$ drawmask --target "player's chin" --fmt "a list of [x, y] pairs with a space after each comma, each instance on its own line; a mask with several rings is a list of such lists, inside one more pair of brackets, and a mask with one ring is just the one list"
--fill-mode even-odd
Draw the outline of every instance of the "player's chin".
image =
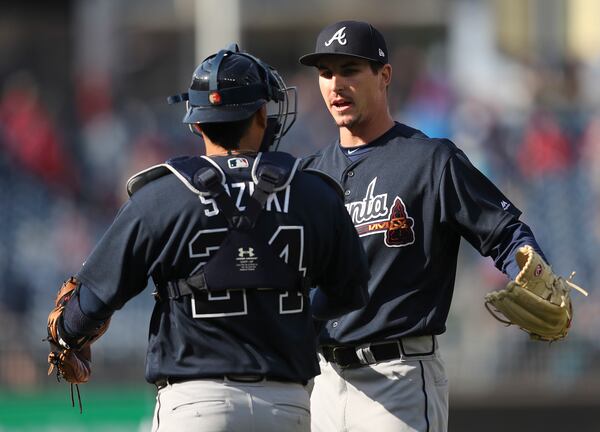
[[356, 120], [355, 116], [345, 115], [340, 115], [336, 113], [332, 113], [332, 115], [338, 127], [342, 127], [349, 128], [353, 126], [356, 122]]

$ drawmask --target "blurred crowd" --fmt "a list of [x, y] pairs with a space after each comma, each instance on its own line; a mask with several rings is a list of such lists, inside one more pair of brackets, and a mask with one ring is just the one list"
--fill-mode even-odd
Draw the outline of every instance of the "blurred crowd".
[[[202, 144], [181, 123], [182, 107], [168, 111], [160, 104], [120, 98], [108, 80], [96, 79], [74, 83], [69, 115], [57, 116], [33, 72], [19, 71], [4, 79], [0, 97], [0, 209], [2, 222], [0, 256], [0, 347], [0, 365], [0, 385], [15, 388], [29, 388], [46, 384], [44, 331], [47, 313], [61, 281], [77, 271], [126, 198], [125, 181], [136, 172], [174, 156], [202, 152]], [[575, 296], [576, 316], [567, 349], [557, 348], [540, 380], [554, 380], [558, 371], [571, 377], [582, 377], [600, 367], [600, 310], [598, 253], [600, 242], [600, 106], [583, 102], [582, 70], [575, 63], [523, 65], [524, 101], [516, 107], [503, 105], [485, 96], [458, 92], [431, 53], [399, 48], [394, 55], [394, 80], [389, 94], [395, 118], [436, 137], [450, 137], [489, 178], [520, 208], [557, 273], [567, 276], [576, 269], [576, 283], [590, 291], [589, 299]], [[450, 323], [449, 358], [480, 350], [489, 352], [460, 359], [462, 369], [488, 355], [487, 379], [499, 380], [512, 370], [544, 357], [548, 347], [529, 343], [525, 334], [509, 332], [483, 311], [482, 300], [485, 292], [502, 287], [507, 279], [492, 266], [492, 262], [477, 256], [469, 246], [464, 244]], [[288, 84], [298, 86], [299, 107], [298, 120], [280, 147], [300, 157], [311, 153], [335, 139], [336, 131], [318, 92], [316, 71], [298, 70], [281, 71]], [[117, 352], [125, 359], [143, 362], [147, 325], [153, 301], [148, 288], [147, 294], [126, 307], [100, 343], [100, 360], [104, 349]], [[476, 327], [486, 340], [473, 340], [469, 328]], [[511, 356], [494, 356], [498, 347], [511, 350]], [[474, 364], [470, 373], [472, 379], [477, 368]], [[141, 381], [142, 369], [134, 379]]]

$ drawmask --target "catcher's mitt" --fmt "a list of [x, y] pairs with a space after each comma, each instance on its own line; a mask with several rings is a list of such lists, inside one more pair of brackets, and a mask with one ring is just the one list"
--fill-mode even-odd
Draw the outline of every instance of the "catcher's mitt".
[[87, 336], [77, 339], [68, 338], [64, 333], [62, 325], [63, 314], [66, 304], [75, 294], [80, 284], [75, 278], [71, 276], [61, 287], [57, 295], [54, 308], [49, 312], [47, 327], [50, 350], [48, 357], [49, 368], [48, 373], [49, 376], [55, 368], [57, 372], [57, 379], [63, 378], [72, 385], [87, 383], [91, 374], [91, 344], [95, 341], [107, 330], [110, 319], [103, 323], [92, 336]]
[[[576, 273], [574, 271], [567, 280], [554, 274], [551, 268], [531, 246], [524, 246], [519, 249], [516, 255], [517, 263], [521, 269], [515, 280], [508, 283], [505, 289], [488, 293], [485, 297], [485, 305], [489, 312], [498, 320], [508, 325], [514, 324], [531, 335], [532, 339], [547, 341], [553, 341], [561, 339], [567, 336], [573, 317], [573, 312], [569, 292], [573, 287], [587, 296], [587, 292], [570, 281]], [[505, 318], [500, 317], [498, 313], [502, 314]]]

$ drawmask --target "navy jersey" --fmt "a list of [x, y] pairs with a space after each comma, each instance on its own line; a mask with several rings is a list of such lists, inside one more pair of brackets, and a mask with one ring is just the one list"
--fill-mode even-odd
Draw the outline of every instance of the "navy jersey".
[[[151, 318], [146, 365], [146, 378], [150, 383], [162, 378], [183, 379], [218, 377], [228, 374], [260, 374], [285, 381], [304, 382], [317, 374], [316, 339], [309, 302], [298, 290], [270, 290], [267, 286], [262, 289], [227, 291], [213, 295], [207, 292], [177, 299], [157, 302]], [[196, 273], [218, 249], [228, 232], [227, 221], [213, 199], [195, 193], [176, 175], [164, 175], [148, 183], [135, 192], [120, 210], [115, 220], [96, 247], [77, 276], [80, 281], [111, 309], [118, 309], [145, 288], [150, 276], [158, 287]], [[368, 274], [366, 258], [340, 195], [320, 175], [297, 171], [291, 182], [280, 191], [270, 196], [254, 227], [280, 258], [314, 283], [338, 305], [346, 305], [346, 311], [364, 304]], [[245, 155], [209, 158], [226, 177], [225, 188], [239, 209], [244, 210], [255, 185], [252, 179], [252, 169], [257, 157]], [[239, 253], [249, 255], [251, 251], [246, 250]]]
[[484, 256], [488, 256], [503, 238], [505, 227], [517, 223], [520, 212], [485, 176], [473, 167], [463, 152], [447, 139], [430, 139], [418, 130], [397, 123], [389, 131], [360, 151], [361, 156], [347, 155], [336, 142], [317, 154], [304, 160], [305, 165], [328, 173], [343, 185], [346, 206], [367, 253], [371, 274], [369, 285], [369, 302], [365, 307], [326, 324], [320, 335], [321, 344], [355, 344], [393, 339], [403, 336], [417, 336], [443, 333], [453, 294], [460, 237], [464, 238]]

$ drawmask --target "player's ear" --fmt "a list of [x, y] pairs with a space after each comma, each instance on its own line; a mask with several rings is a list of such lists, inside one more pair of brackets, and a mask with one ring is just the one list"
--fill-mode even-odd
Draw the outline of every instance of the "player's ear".
[[390, 85], [392, 77], [392, 66], [389, 64], [385, 64], [381, 70], [382, 83], [383, 83], [386, 88]]
[[262, 128], [260, 129], [266, 129], [267, 123], [267, 110], [266, 105], [265, 103], [254, 115], [254, 121], [258, 123], [256, 124]]

